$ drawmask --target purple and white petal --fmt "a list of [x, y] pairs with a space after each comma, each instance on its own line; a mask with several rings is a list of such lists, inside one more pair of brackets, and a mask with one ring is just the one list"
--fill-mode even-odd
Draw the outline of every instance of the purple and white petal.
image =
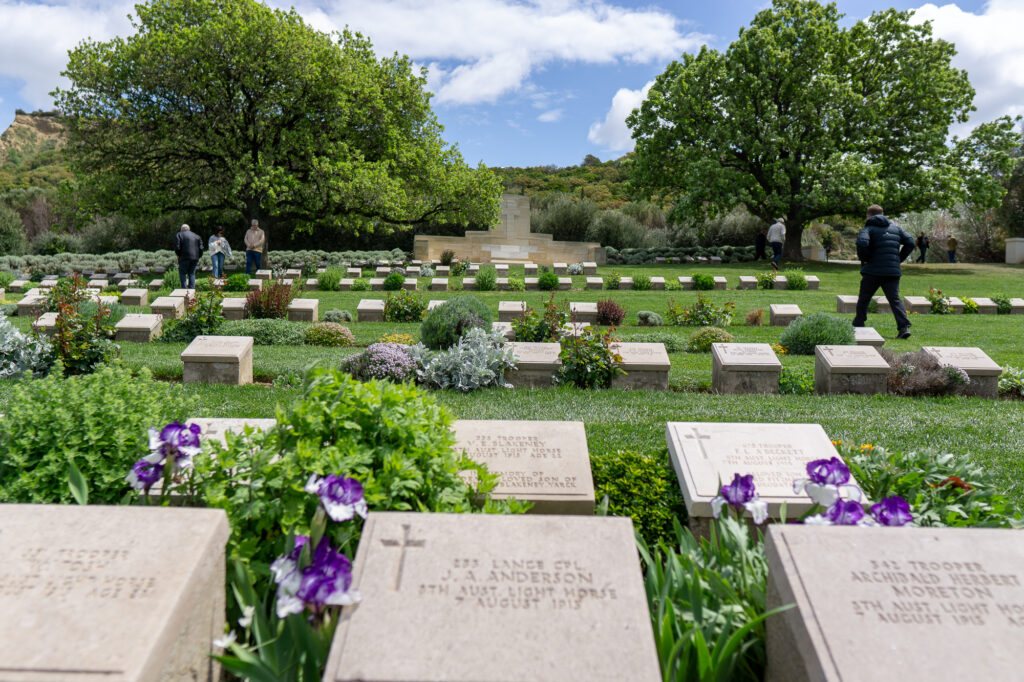
[[304, 491], [311, 494], [319, 494], [322, 479], [315, 474], [311, 474], [304, 487]]
[[304, 609], [304, 602], [293, 594], [288, 594], [284, 593], [279, 590], [276, 605], [276, 613], [279, 618], [285, 618], [290, 615], [301, 613]]
[[713, 518], [717, 519], [720, 518], [722, 508], [726, 505], [726, 499], [721, 496], [717, 496], [710, 501], [710, 504], [712, 511]]

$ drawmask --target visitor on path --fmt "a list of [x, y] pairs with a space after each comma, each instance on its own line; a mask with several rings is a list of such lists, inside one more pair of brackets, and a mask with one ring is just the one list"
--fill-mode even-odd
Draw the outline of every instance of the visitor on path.
[[781, 257], [786, 234], [785, 222], [785, 218], [779, 217], [773, 225], [768, 229], [766, 237], [767, 241], [771, 245], [773, 252], [772, 264], [773, 270], [777, 271]]
[[921, 263], [926, 263], [926, 258], [927, 250], [929, 246], [930, 242], [924, 231], [922, 231], [916, 241], [916, 245], [920, 253], [916, 262]]
[[955, 237], [951, 236], [947, 239], [947, 247], [948, 263], [956, 263], [956, 252], [958, 244], [958, 241]]
[[252, 219], [250, 228], [246, 233], [244, 239], [246, 250], [246, 273], [252, 275], [262, 267], [262, 257], [266, 244], [266, 233], [260, 228], [258, 220]]
[[179, 280], [181, 288], [195, 289], [195, 271], [203, 251], [203, 244], [201, 238], [190, 230], [189, 225], [183, 224], [174, 239], [174, 251], [178, 259]]
[[909, 338], [911, 324], [899, 295], [900, 265], [913, 252], [915, 245], [914, 238], [900, 227], [890, 222], [884, 215], [882, 207], [874, 204], [868, 208], [866, 226], [861, 229], [856, 241], [858, 257], [862, 264], [861, 271], [862, 276], [853, 327], [864, 327], [869, 304], [876, 291], [881, 287], [893, 313], [897, 326], [897, 338], [904, 339]]
[[763, 259], [767, 259], [766, 249], [767, 247], [766, 229], [761, 229], [755, 239], [755, 260], [759, 261]]
[[224, 277], [224, 268], [225, 258], [232, 259], [233, 257], [230, 246], [227, 240], [224, 236], [224, 228], [218, 226], [214, 234], [210, 236], [208, 244], [211, 256], [213, 277], [218, 279]]

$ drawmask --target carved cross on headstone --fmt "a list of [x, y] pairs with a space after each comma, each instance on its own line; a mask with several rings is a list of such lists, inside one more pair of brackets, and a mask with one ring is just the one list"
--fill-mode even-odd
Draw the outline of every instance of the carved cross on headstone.
[[702, 441], [711, 439], [711, 436], [699, 433], [698, 429], [695, 427], [691, 427], [692, 433], [684, 435], [684, 438], [694, 440], [700, 449], [705, 460], [709, 459], [708, 454], [705, 449]]
[[425, 547], [425, 540], [412, 540], [409, 538], [410, 532], [410, 524], [402, 524], [403, 532], [403, 538], [401, 541], [393, 539], [381, 539], [382, 545], [386, 547], [400, 547], [401, 551], [395, 576], [394, 591], [399, 591], [400, 589], [406, 555], [406, 549], [410, 547], [419, 548]]

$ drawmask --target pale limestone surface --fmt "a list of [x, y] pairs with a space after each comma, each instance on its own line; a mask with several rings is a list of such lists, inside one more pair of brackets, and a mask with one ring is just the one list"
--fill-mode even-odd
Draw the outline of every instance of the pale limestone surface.
[[651, 288], [653, 290], [665, 290], [666, 283], [664, 277], [660, 276], [654, 276], [650, 278]]
[[406, 277], [402, 284], [402, 289], [409, 291], [415, 291], [417, 288], [418, 280], [414, 277]]
[[979, 314], [983, 314], [996, 315], [998, 312], [998, 306], [991, 298], [985, 297], [972, 297], [972, 299], [977, 306]]
[[[580, 516], [449, 514], [371, 512], [364, 526], [353, 568], [353, 587], [363, 596], [359, 605], [345, 608], [333, 640], [324, 678], [325, 682], [476, 682], [483, 680], [509, 682], [658, 682], [661, 676], [630, 518]], [[387, 642], [401, 655], [382, 655], [381, 644]]]
[[788, 289], [788, 279], [783, 275], [776, 275], [772, 283], [772, 289], [780, 290], [784, 290]]
[[375, 269], [375, 273], [378, 277], [382, 278], [386, 276], [391, 273], [391, 268], [386, 266], [380, 266]]
[[264, 280], [256, 278], [250, 278], [248, 281], [248, 289], [251, 291], [262, 290], [262, 285]]
[[592, 261], [583, 262], [583, 275], [597, 275], [597, 263]]
[[553, 264], [553, 272], [557, 275], [567, 275], [567, 270], [568, 264], [564, 262], [557, 262]]
[[213, 682], [219, 679], [219, 665], [209, 657], [212, 640], [222, 634], [225, 621], [225, 547], [230, 529], [222, 510], [135, 506], [34, 505], [0, 505], [0, 555], [4, 556], [3, 583], [0, 600], [0, 677], [7, 682], [135, 682], [191, 680]]
[[312, 277], [305, 280], [305, 289], [309, 291], [317, 291], [319, 287], [319, 283], [317, 278]]
[[571, 336], [576, 337], [580, 336], [583, 332], [583, 330], [591, 326], [591, 324], [587, 322], [578, 322], [574, 323], [570, 322], [561, 326], [561, 335], [563, 338]]
[[820, 290], [820, 280], [817, 276], [813, 275], [806, 275], [807, 287], [808, 290]]
[[150, 304], [151, 313], [160, 315], [165, 319], [176, 319], [182, 317], [184, 310], [184, 299], [177, 297], [159, 297]]
[[878, 314], [891, 314], [892, 311], [887, 299], [884, 295], [874, 296], [874, 300], [876, 304]]
[[126, 314], [115, 326], [116, 333], [115, 341], [120, 342], [124, 341], [141, 342], [151, 342], [162, 333], [163, 316], [156, 314]]
[[496, 284], [497, 290], [501, 291], [505, 291], [509, 290], [509, 278], [505, 277], [496, 277]]
[[738, 289], [745, 290], [752, 290], [757, 288], [757, 281], [756, 277], [752, 276], [739, 276], [739, 282]]
[[257, 279], [264, 280], [270, 280], [272, 277], [272, 270], [268, 269], [261, 269], [256, 271], [255, 276]]
[[566, 291], [571, 289], [572, 281], [571, 277], [558, 277], [558, 290]]
[[197, 336], [180, 355], [184, 365], [183, 383], [221, 383], [233, 385], [250, 384], [253, 380], [253, 354], [254, 338], [247, 336]]
[[506, 372], [506, 382], [518, 387], [527, 387], [550, 386], [553, 382], [553, 376], [561, 367], [559, 356], [561, 349], [560, 343], [514, 342], [509, 345], [516, 359], [517, 368]]
[[313, 322], [318, 321], [319, 317], [318, 311], [319, 307], [319, 299], [310, 299], [296, 298], [289, 304], [288, 311], [288, 321]]
[[689, 514], [693, 518], [706, 520], [712, 517], [711, 500], [718, 495], [721, 485], [731, 483], [735, 474], [752, 475], [757, 492], [768, 505], [770, 518], [779, 518], [782, 504], [786, 504], [787, 518], [796, 518], [811, 508], [812, 503], [806, 495], [793, 493], [793, 481], [807, 476], [806, 466], [810, 461], [839, 456], [827, 434], [819, 424], [731, 423], [669, 422], [665, 431], [671, 460], [679, 481]]
[[214, 439], [226, 445], [226, 434], [230, 433], [237, 435], [243, 434], [247, 428], [254, 431], [270, 430], [277, 425], [277, 419], [252, 418], [190, 418], [187, 423], [200, 425], [201, 430], [200, 439]]
[[95, 278], [88, 281], [87, 286], [91, 288], [105, 289], [109, 285], [109, 281], [106, 279]]
[[778, 384], [782, 365], [768, 343], [712, 343], [712, 389], [715, 393], [726, 394], [775, 394], [779, 393]]
[[501, 477], [491, 494], [496, 500], [511, 497], [533, 503], [532, 514], [593, 514], [595, 503], [594, 489], [585, 430], [583, 422], [550, 421], [457, 420], [453, 425], [457, 450], [464, 450], [470, 459], [487, 465], [489, 471]]
[[42, 334], [49, 335], [55, 332], [58, 314], [55, 312], [45, 312], [33, 321], [32, 328]]
[[494, 268], [497, 275], [502, 276], [508, 276], [509, 270], [508, 264], [502, 263], [494, 264]]
[[907, 313], [929, 314], [931, 310], [931, 304], [927, 297], [921, 296], [904, 296], [903, 299], [904, 305]]
[[437, 299], [428, 301], [427, 309], [428, 311], [440, 306], [448, 301], [445, 299]]
[[384, 279], [376, 277], [369, 279], [370, 289], [374, 291], [379, 291], [383, 290]]
[[525, 277], [524, 280], [526, 290], [539, 290], [539, 277]]
[[611, 351], [620, 355], [622, 359], [620, 366], [627, 372], [613, 377], [611, 387], [622, 389], [667, 390], [670, 362], [664, 344], [656, 343], [624, 342], [611, 344]]
[[351, 278], [358, 278], [362, 276], [362, 272], [361, 268], [355, 267], [350, 267], [346, 269], [346, 274]]
[[27, 280], [17, 279], [12, 281], [10, 285], [10, 290], [15, 293], [24, 293], [27, 287], [31, 283]]
[[692, 276], [679, 276], [677, 279], [678, 283], [682, 286], [684, 290], [692, 290], [694, 285]]
[[714, 276], [714, 288], [717, 290], [727, 290], [727, 278], [723, 276]]
[[631, 290], [633, 287], [633, 278], [630, 276], [624, 276], [620, 278], [620, 282], [619, 289], [624, 290]]
[[891, 368], [875, 347], [868, 345], [817, 345], [815, 349], [815, 389], [818, 394], [846, 393], [855, 394], [887, 394], [886, 376]]
[[450, 274], [450, 266], [440, 265], [436, 267], [435, 271], [439, 278], [447, 278]]
[[989, 357], [984, 351], [976, 347], [932, 347], [926, 346], [921, 349], [944, 365], [951, 365], [960, 368], [966, 372], [971, 381], [966, 394], [994, 399], [998, 397], [998, 379], [1002, 372], [1002, 368]]
[[448, 289], [448, 279], [445, 277], [440, 277], [438, 278], [432, 278], [429, 286], [429, 290], [434, 291], [443, 291]]
[[462, 279], [462, 287], [464, 291], [474, 291], [476, 288], [476, 277], [467, 277]]
[[498, 303], [499, 321], [506, 322], [510, 322], [515, 319], [524, 316], [526, 309], [526, 303], [523, 301], [501, 301]]
[[856, 305], [859, 297], [855, 295], [837, 295], [837, 313], [846, 314], [856, 314]]
[[1014, 530], [975, 528], [877, 528], [776, 525], [768, 529], [765, 549], [768, 561], [768, 609], [795, 603], [795, 607], [767, 619], [767, 682], [907, 682], [918, 681], [1019, 680], [1024, 658], [1019, 638], [1024, 597], [1024, 536]]
[[382, 322], [385, 304], [385, 300], [375, 299], [361, 299], [357, 307], [357, 322]]
[[285, 275], [290, 278], [299, 278], [302, 274], [302, 270], [297, 268], [290, 268], [292, 269], [287, 269]]
[[857, 345], [872, 346], [879, 348], [884, 346], [885, 340], [873, 327], [854, 327], [855, 342]]
[[163, 284], [163, 279], [155, 279], [150, 281], [148, 288], [151, 291], [156, 291], [162, 288]]
[[587, 289], [594, 290], [599, 290], [603, 289], [603, 279], [600, 277], [586, 277], [586, 285]]
[[130, 306], [146, 306], [148, 299], [148, 290], [140, 288], [127, 288], [121, 292], [120, 301], [123, 305]]
[[1011, 314], [1024, 314], [1024, 298], [1010, 298], [1011, 308]]
[[173, 297], [178, 297], [183, 298], [187, 297], [194, 298], [196, 295], [196, 289], [178, 288], [172, 290], [168, 296]]
[[228, 298], [224, 298], [221, 305], [224, 316], [226, 320], [241, 320], [245, 318], [246, 304], [246, 299], [239, 297], [232, 297]]
[[119, 291], [123, 292], [131, 288], [138, 286], [138, 281], [134, 279], [123, 279], [117, 283]]
[[537, 275], [538, 271], [538, 265], [534, 263], [524, 263], [524, 276], [533, 276]]
[[573, 319], [577, 322], [586, 322], [596, 324], [597, 320], [597, 302], [570, 302], [569, 306], [571, 319]]
[[769, 308], [770, 312], [770, 326], [786, 326], [794, 320], [802, 316], [802, 312], [798, 305], [794, 304], [771, 304]]
[[503, 322], [499, 321], [497, 322], [492, 322], [492, 330], [501, 333], [508, 341], [514, 340], [515, 334], [511, 322]]

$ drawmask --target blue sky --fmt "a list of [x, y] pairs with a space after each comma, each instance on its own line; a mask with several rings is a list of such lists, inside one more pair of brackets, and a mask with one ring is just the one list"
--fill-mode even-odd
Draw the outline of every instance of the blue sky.
[[[380, 54], [403, 53], [430, 69], [429, 84], [447, 141], [457, 143], [468, 162], [493, 166], [574, 165], [591, 153], [604, 160], [620, 156], [632, 148], [623, 118], [642, 100], [644, 88], [679, 54], [707, 45], [724, 50], [767, 0], [686, 0], [654, 2], [627, 0], [381, 0], [358, 2], [343, 0], [268, 0], [270, 6], [293, 6], [314, 26], [326, 31], [347, 26], [369, 35]], [[28, 110], [53, 106], [47, 94], [57, 83], [68, 49], [84, 38], [103, 39], [128, 33], [132, 2], [84, 0], [0, 0], [0, 87], [0, 126], [7, 127], [17, 107]], [[889, 7], [917, 10], [916, 17], [932, 20], [936, 35], [956, 43], [959, 53], [954, 64], [967, 70], [977, 91], [975, 123], [1006, 114], [1024, 114], [1024, 0], [965, 0], [936, 4], [903, 0], [838, 0], [837, 4], [850, 22]]]

